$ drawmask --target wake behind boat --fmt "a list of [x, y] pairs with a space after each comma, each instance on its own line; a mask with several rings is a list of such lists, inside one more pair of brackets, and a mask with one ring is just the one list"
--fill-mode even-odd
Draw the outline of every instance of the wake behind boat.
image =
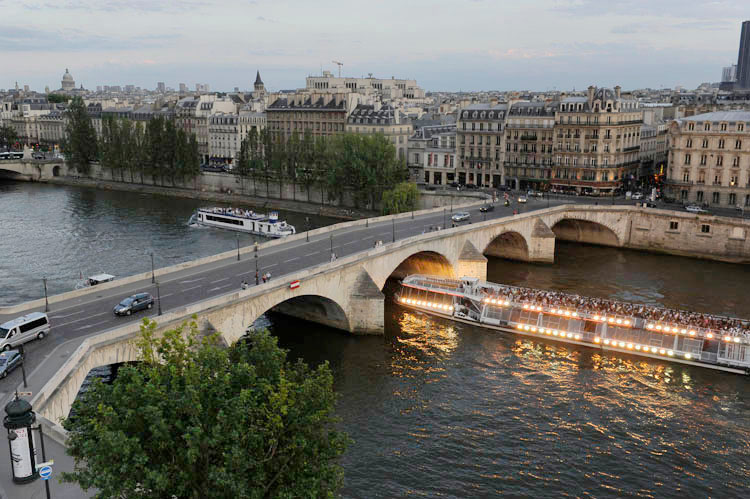
[[267, 215], [244, 209], [234, 208], [199, 208], [196, 213], [192, 215], [189, 224], [194, 224], [202, 226], [215, 227], [258, 235], [273, 238], [285, 237], [296, 233], [295, 227], [279, 220], [277, 212], [273, 211]]
[[400, 305], [459, 322], [477, 325], [489, 329], [536, 337], [609, 351], [654, 358], [742, 374], [750, 374], [750, 322], [741, 319], [586, 297], [564, 293], [496, 284], [469, 277], [455, 279], [425, 275], [408, 275], [401, 283], [396, 299]]

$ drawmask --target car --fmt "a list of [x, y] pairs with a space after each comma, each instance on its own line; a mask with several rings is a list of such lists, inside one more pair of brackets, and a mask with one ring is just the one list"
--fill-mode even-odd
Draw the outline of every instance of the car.
[[694, 213], [709, 213], [709, 211], [705, 209], [698, 205], [689, 205], [684, 208], [689, 212]]
[[497, 187], [497, 190], [503, 192], [510, 191], [511, 189], [510, 187], [505, 185], [502, 185]]
[[124, 299], [114, 307], [113, 311], [115, 315], [130, 315], [134, 312], [152, 308], [154, 301], [153, 297], [148, 293], [138, 293]]
[[462, 222], [470, 219], [470, 214], [467, 212], [458, 212], [453, 215], [452, 214], [451, 220], [454, 222]]
[[479, 211], [484, 213], [492, 211], [494, 211], [495, 207], [495, 205], [493, 204], [488, 204], [480, 207]]
[[525, 196], [519, 196], [517, 200], [519, 204], [520, 203], [524, 203], [523, 204], [527, 203], [527, 197]]
[[23, 361], [21, 354], [18, 350], [8, 350], [0, 353], [0, 378], [4, 378], [14, 369], [20, 365]]
[[477, 189], [478, 187], [477, 185], [472, 183], [469, 183], [464, 186], [468, 189]]
[[631, 197], [632, 200], [639, 200], [643, 199], [643, 194], [639, 192], [635, 192], [637, 193], [633, 193]]

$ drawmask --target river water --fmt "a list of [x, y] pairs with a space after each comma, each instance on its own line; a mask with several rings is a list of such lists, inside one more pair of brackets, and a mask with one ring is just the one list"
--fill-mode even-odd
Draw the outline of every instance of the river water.
[[[702, 369], [598, 352], [497, 333], [428, 317], [387, 304], [384, 337], [355, 337], [321, 326], [271, 314], [265, 321], [292, 357], [300, 357], [313, 364], [328, 360], [334, 369], [341, 427], [355, 440], [342, 460], [346, 475], [343, 497], [485, 497], [502, 494], [519, 497], [588, 496], [684, 497], [689, 496], [747, 497], [750, 472], [750, 378]], [[153, 247], [163, 265], [235, 247], [234, 235], [218, 231], [190, 231], [183, 224], [198, 202], [122, 193], [22, 184], [0, 184], [0, 273], [3, 282], [0, 303], [16, 302], [39, 273], [76, 278], [81, 261], [91, 262], [85, 270], [125, 274], [148, 269], [147, 251]], [[492, 259], [487, 270], [491, 281], [747, 317], [750, 312], [749, 267], [558, 242], [555, 265], [533, 265]], [[283, 215], [295, 224], [294, 214]]]

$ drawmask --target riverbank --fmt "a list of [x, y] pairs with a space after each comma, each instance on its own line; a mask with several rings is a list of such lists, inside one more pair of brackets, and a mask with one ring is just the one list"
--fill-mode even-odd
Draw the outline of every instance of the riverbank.
[[366, 210], [360, 210], [328, 205], [322, 206], [307, 202], [282, 199], [275, 199], [251, 195], [205, 191], [179, 187], [158, 186], [136, 183], [78, 177], [55, 177], [46, 182], [54, 184], [89, 187], [105, 190], [145, 193], [157, 195], [235, 204], [251, 206], [255, 208], [270, 209], [279, 209], [330, 217], [345, 220], [352, 220], [380, 216], [377, 212]]

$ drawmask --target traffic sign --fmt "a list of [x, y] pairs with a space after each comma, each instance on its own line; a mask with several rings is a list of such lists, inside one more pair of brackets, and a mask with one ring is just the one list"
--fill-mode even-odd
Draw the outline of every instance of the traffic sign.
[[295, 280], [290, 283], [290, 287], [291, 289], [295, 289], [299, 287], [300, 286], [300, 282], [299, 280]]
[[52, 468], [49, 466], [44, 466], [39, 469], [39, 476], [44, 480], [48, 480], [50, 477], [52, 473]]

